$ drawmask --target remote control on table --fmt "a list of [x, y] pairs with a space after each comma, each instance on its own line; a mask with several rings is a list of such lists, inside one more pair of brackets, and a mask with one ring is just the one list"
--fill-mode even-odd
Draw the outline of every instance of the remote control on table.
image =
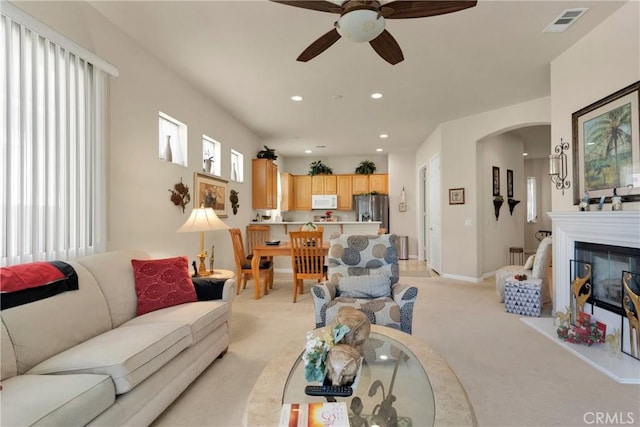
[[309, 385], [305, 387], [305, 394], [313, 396], [328, 396], [347, 397], [352, 395], [352, 388], [349, 386], [343, 386], [321, 385], [313, 386], [315, 385]]

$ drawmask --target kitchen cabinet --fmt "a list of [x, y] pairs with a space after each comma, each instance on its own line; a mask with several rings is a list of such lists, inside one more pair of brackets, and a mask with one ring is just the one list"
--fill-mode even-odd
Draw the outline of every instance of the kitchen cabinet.
[[388, 174], [370, 174], [369, 177], [369, 192], [376, 192], [382, 194], [388, 194]]
[[369, 193], [369, 175], [352, 175], [352, 194], [357, 195], [364, 193]]
[[311, 210], [311, 197], [312, 177], [308, 175], [297, 175], [293, 177], [294, 197], [294, 210]]
[[253, 209], [277, 209], [277, 180], [278, 170], [277, 165], [268, 159], [252, 159], [252, 205]]
[[281, 193], [282, 197], [281, 204], [281, 211], [291, 211], [295, 210], [295, 193], [294, 178], [292, 174], [286, 173], [280, 173], [281, 187]]
[[337, 180], [338, 210], [348, 211], [352, 211], [352, 175], [338, 175]]
[[337, 194], [337, 175], [316, 175], [311, 177], [312, 195], [333, 195]]

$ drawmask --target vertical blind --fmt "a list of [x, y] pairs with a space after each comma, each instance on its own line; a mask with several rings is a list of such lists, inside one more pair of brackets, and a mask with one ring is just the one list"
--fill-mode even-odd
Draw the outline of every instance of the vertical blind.
[[1, 219], [1, 266], [36, 261], [72, 258], [104, 250], [106, 221], [105, 158], [104, 136], [106, 73], [83, 58], [4, 14], [3, 10], [1, 25], [0, 83], [3, 89], [0, 116], [0, 125], [4, 133], [0, 155], [2, 214]]

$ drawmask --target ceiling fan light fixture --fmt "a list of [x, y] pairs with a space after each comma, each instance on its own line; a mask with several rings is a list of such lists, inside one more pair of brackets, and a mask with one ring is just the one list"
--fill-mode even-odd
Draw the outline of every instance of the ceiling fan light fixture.
[[362, 43], [371, 41], [378, 37], [385, 29], [385, 20], [377, 11], [364, 9], [359, 9], [348, 12], [340, 17], [336, 24], [336, 28], [340, 36], [344, 37], [354, 42]]

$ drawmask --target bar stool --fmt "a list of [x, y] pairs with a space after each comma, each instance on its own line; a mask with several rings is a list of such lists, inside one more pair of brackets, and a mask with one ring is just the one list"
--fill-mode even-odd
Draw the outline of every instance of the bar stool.
[[[509, 250], [510, 260], [510, 264], [513, 265], [524, 265], [524, 248], [520, 247], [510, 247]], [[515, 260], [519, 260], [519, 264], [516, 264]]]

